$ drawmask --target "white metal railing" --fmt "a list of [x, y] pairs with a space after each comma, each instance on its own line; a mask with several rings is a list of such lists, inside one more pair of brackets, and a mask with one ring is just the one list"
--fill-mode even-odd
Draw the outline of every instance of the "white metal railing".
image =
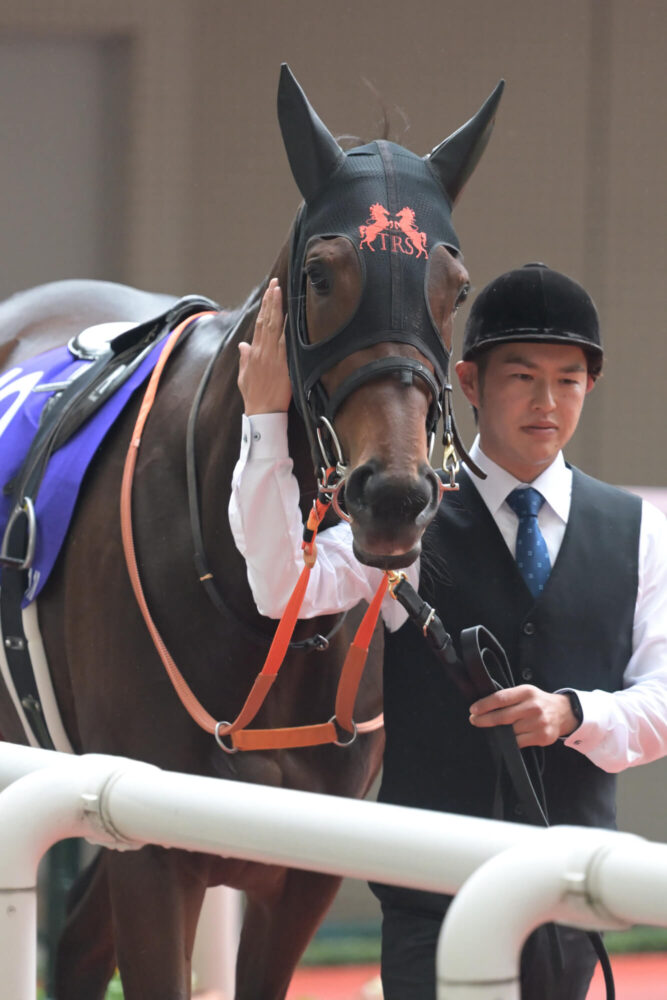
[[549, 919], [591, 929], [620, 928], [636, 922], [667, 926], [667, 845], [651, 844], [636, 836], [595, 829], [557, 827], [547, 829], [169, 772], [136, 761], [101, 755], [75, 757], [0, 743], [0, 975], [4, 992], [14, 1000], [34, 1000], [36, 965], [36, 869], [41, 857], [57, 840], [74, 835], [118, 850], [137, 849], [149, 843], [448, 893], [458, 892], [444, 925], [438, 949], [438, 1000], [518, 1000], [518, 958], [524, 939], [534, 926]]

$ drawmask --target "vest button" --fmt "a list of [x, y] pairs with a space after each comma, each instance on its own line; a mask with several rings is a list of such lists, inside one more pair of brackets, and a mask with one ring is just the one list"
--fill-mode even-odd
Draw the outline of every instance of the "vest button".
[[533, 636], [536, 631], [536, 625], [532, 622], [528, 621], [523, 624], [522, 630], [525, 636]]
[[533, 671], [529, 668], [523, 668], [521, 672], [521, 676], [523, 680], [528, 681], [532, 680], [533, 676]]
[[524, 811], [523, 807], [519, 804], [515, 804], [513, 808], [513, 812], [515, 816], [521, 817], [524, 815]]

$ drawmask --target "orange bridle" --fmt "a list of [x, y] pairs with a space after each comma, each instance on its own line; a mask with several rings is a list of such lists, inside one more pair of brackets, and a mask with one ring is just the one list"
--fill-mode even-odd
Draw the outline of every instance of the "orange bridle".
[[[123, 549], [134, 594], [152, 640], [180, 701], [195, 722], [213, 736], [226, 753], [235, 753], [239, 750], [260, 750], [302, 747], [333, 743], [339, 746], [351, 745], [358, 733], [370, 732], [383, 727], [383, 715], [362, 723], [355, 723], [353, 719], [354, 706], [369, 648], [389, 579], [385, 574], [366, 612], [348, 652], [340, 675], [333, 716], [326, 722], [303, 726], [272, 729], [247, 729], [262, 706], [280, 670], [296, 625], [316, 555], [316, 534], [330, 504], [319, 499], [314, 502], [304, 532], [304, 566], [280, 621], [264, 663], [241, 710], [233, 722], [218, 721], [205, 710], [192, 691], [169, 652], [152, 617], [144, 594], [136, 558], [132, 520], [132, 488], [138, 453], [146, 421], [153, 405], [164, 368], [183, 331], [195, 320], [214, 313], [202, 312], [189, 317], [173, 330], [167, 339], [147, 386], [133, 432], [124, 467], [121, 489], [120, 508]], [[337, 727], [350, 734], [350, 739], [342, 742]], [[223, 742], [224, 736], [229, 738], [231, 746]]]

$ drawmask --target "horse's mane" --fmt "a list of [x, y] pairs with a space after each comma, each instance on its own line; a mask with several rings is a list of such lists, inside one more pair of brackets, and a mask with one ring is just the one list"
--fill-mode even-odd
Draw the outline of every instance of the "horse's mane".
[[[391, 112], [383, 96], [371, 81], [364, 77], [362, 79], [364, 84], [369, 90], [374, 100], [379, 106], [381, 115], [378, 123], [373, 129], [373, 133], [371, 137], [364, 138], [356, 135], [345, 134], [335, 137], [344, 150], [367, 144], [374, 139], [381, 139], [387, 141], [391, 141], [401, 144], [410, 127], [407, 115], [401, 107], [395, 105]], [[401, 129], [395, 129], [391, 117], [392, 113], [402, 121]]]

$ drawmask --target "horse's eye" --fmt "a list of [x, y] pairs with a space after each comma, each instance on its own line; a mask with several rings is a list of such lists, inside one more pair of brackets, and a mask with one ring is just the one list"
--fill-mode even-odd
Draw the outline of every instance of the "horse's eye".
[[462, 287], [456, 299], [454, 306], [454, 312], [456, 312], [461, 305], [465, 302], [470, 292], [471, 287], [469, 283], [465, 283]]
[[328, 271], [321, 261], [315, 259], [308, 262], [305, 266], [305, 272], [314, 290], [319, 294], [326, 294], [330, 289], [330, 283]]

